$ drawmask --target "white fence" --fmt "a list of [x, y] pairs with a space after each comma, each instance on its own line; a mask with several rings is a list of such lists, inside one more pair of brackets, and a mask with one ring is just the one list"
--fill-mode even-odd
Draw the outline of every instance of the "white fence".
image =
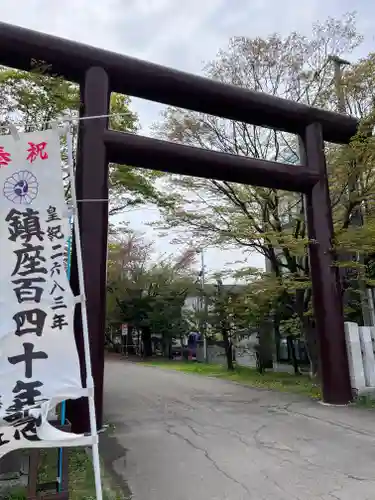
[[[375, 389], [375, 327], [361, 326], [352, 322], [345, 322], [345, 328], [346, 340], [352, 389], [358, 394], [365, 393]], [[251, 349], [237, 349], [236, 356], [236, 360], [238, 364], [245, 366], [255, 367], [256, 363]], [[208, 359], [209, 363], [225, 364], [226, 362], [224, 349], [219, 346], [208, 346]], [[204, 361], [203, 346], [197, 346], [197, 361]], [[279, 367], [275, 364], [274, 371], [288, 371], [293, 369], [289, 366], [283, 366]]]
[[359, 394], [375, 388], [375, 327], [363, 326], [359, 326], [355, 323], [346, 321], [345, 326], [346, 339], [352, 388]]
[[[250, 348], [242, 348], [244, 347], [235, 348], [235, 360], [238, 365], [246, 367], [255, 368], [256, 366], [256, 359], [255, 352], [250, 344]], [[208, 362], [213, 364], [226, 365], [227, 361], [225, 351], [223, 347], [215, 345], [208, 345], [207, 350]], [[274, 362], [273, 370], [279, 372], [293, 373], [293, 368], [290, 364], [278, 363]], [[202, 345], [197, 345], [196, 358], [198, 362], [204, 362], [204, 354]]]

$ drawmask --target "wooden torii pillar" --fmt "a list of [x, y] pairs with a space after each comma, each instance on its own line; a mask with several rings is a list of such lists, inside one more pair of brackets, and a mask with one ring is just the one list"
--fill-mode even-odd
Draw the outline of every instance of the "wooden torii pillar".
[[[89, 120], [81, 120], [79, 128], [76, 180], [76, 184], [80, 222], [86, 293], [88, 324], [91, 342], [91, 355], [95, 392], [96, 417], [98, 429], [103, 426], [103, 387], [104, 365], [104, 335], [106, 322], [107, 250], [108, 228], [108, 163], [106, 149], [103, 139], [103, 131], [108, 125], [108, 117]], [[81, 102], [80, 117], [108, 115], [110, 95], [108, 75], [103, 68], [93, 67], [86, 71], [84, 81], [81, 85]], [[68, 401], [67, 406], [67, 416], [72, 425], [72, 430], [77, 433], [86, 432], [88, 428], [89, 416], [87, 398], [76, 401]], [[82, 381], [86, 380], [82, 323], [80, 313], [80, 306], [77, 306], [75, 317], [75, 335], [80, 359]], [[73, 244], [71, 276], [71, 285], [74, 293], [79, 294], [78, 270], [75, 249]]]

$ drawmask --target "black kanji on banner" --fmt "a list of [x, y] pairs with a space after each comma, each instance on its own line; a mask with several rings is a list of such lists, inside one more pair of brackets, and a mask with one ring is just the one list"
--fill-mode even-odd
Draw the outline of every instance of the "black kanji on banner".
[[[45, 288], [47, 271], [46, 264], [45, 249], [43, 245], [45, 234], [41, 227], [39, 211], [27, 207], [23, 212], [15, 209], [10, 210], [5, 220], [8, 224], [9, 240], [17, 244], [14, 254], [16, 259], [12, 274], [13, 278], [12, 283], [18, 304], [41, 303]], [[28, 424], [15, 432], [14, 438], [19, 440], [21, 435], [29, 439], [34, 439], [35, 420], [23, 408], [39, 403], [44, 400], [37, 400], [42, 394], [41, 389], [44, 385], [42, 381], [28, 381], [16, 380], [13, 390], [14, 397], [13, 402], [6, 410], [5, 422], [12, 423]], [[15, 326], [14, 334], [19, 337], [30, 334], [41, 337], [43, 333], [47, 315], [46, 311], [39, 307], [22, 309], [13, 315]], [[32, 378], [33, 369], [33, 361], [48, 359], [48, 354], [42, 351], [35, 351], [33, 342], [25, 342], [19, 345], [23, 348], [23, 353], [8, 357], [8, 362], [14, 366], [24, 362], [24, 376], [27, 380]]]
[[34, 236], [42, 242], [44, 233], [41, 229], [40, 223], [39, 212], [28, 207], [23, 213], [15, 209], [12, 209], [7, 216], [5, 220], [9, 223], [8, 228], [10, 235], [8, 239], [15, 242], [19, 238], [28, 244]]
[[23, 362], [25, 363], [25, 378], [32, 378], [32, 367], [33, 361], [38, 360], [47, 359], [48, 355], [42, 351], [38, 351], [34, 352], [34, 344], [27, 342], [29, 343], [23, 343], [24, 353], [19, 355], [8, 357], [8, 361], [13, 365]]
[[46, 317], [47, 315], [45, 311], [40, 309], [29, 309], [23, 311], [17, 312], [13, 317], [17, 327], [15, 333], [18, 337], [19, 336], [32, 333], [40, 337], [42, 335]]
[[31, 302], [40, 303], [44, 289], [44, 287], [38, 285], [46, 282], [46, 279], [41, 277], [33, 277], [31, 278], [21, 278], [13, 280], [12, 283], [17, 286], [13, 289], [15, 293], [18, 303], [27, 302]]

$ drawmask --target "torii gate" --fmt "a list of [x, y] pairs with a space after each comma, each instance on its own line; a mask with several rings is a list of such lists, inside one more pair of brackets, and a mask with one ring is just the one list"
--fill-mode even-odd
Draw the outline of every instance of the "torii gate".
[[[81, 93], [81, 116], [108, 115], [110, 92], [117, 92], [247, 123], [277, 129], [296, 134], [300, 137], [302, 165], [290, 165], [216, 152], [110, 130], [107, 117], [80, 122], [77, 173], [78, 199], [108, 199], [108, 163], [113, 162], [169, 172], [300, 192], [305, 195], [309, 239], [316, 241], [309, 247], [314, 307], [319, 338], [324, 402], [335, 404], [347, 404], [352, 398], [345, 339], [340, 284], [332, 250], [333, 227], [323, 142], [347, 143], [356, 132], [357, 122], [354, 118], [310, 107], [283, 99], [225, 84], [89, 46], [6, 24], [0, 22], [0, 64], [30, 72], [35, 61], [46, 62], [49, 74], [57, 74], [80, 85]], [[102, 425], [106, 283], [108, 204], [104, 202], [81, 204], [80, 210], [85, 278], [98, 426]], [[69, 417], [76, 433], [89, 429], [87, 406], [84, 399], [70, 403]], [[83, 349], [81, 323], [77, 320], [75, 333], [82, 365]], [[77, 292], [77, 269], [73, 264], [72, 275], [72, 289]]]

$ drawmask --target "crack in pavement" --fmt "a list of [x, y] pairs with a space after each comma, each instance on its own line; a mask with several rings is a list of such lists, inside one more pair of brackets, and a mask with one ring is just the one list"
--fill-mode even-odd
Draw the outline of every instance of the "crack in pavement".
[[185, 442], [194, 449], [203, 453], [206, 458], [214, 467], [218, 472], [222, 474], [228, 479], [241, 487], [247, 494], [251, 495], [252, 493], [245, 484], [235, 478], [219, 466], [219, 464], [211, 457], [206, 449], [200, 447], [187, 438], [176, 431], [173, 430], [173, 426], [167, 425], [166, 428], [166, 432], [171, 435], [177, 437]]
[[247, 447], [250, 447], [250, 442], [244, 439], [243, 435], [238, 431], [232, 429], [226, 426], [222, 426], [217, 424], [209, 423], [205, 424], [197, 421], [190, 417], [182, 417], [180, 421], [185, 421], [185, 423], [197, 436], [205, 438], [206, 436], [203, 434], [198, 433], [198, 431], [194, 430], [193, 426], [186, 423], [186, 421], [190, 421], [199, 426], [204, 428], [206, 426], [226, 431], [230, 435], [238, 439], [241, 443]]
[[[286, 452], [292, 454], [297, 454], [299, 459], [313, 468], [320, 469], [336, 474], [336, 475], [345, 477], [345, 478], [361, 482], [375, 482], [375, 478], [362, 477], [341, 471], [335, 469], [326, 465], [321, 465], [311, 461], [306, 457], [301, 456], [298, 450], [293, 449], [289, 448], [284, 448], [274, 443], [266, 443], [260, 439], [259, 434], [269, 426], [267, 424], [263, 424], [253, 433], [253, 438], [257, 446], [262, 449], [267, 449], [274, 450], [277, 452]], [[284, 457], [282, 460], [291, 464], [296, 464], [291, 460], [286, 460]]]
[[372, 432], [366, 431], [362, 429], [358, 429], [350, 425], [335, 421], [330, 420], [313, 415], [289, 409], [294, 403], [292, 402], [284, 408], [285, 412], [291, 415], [301, 416], [309, 419], [318, 421], [336, 427], [349, 431], [353, 432], [355, 434], [373, 438], [375, 441], [375, 434]]
[[346, 473], [342, 473], [343, 475], [349, 479], [350, 479], [361, 482], [375, 482], [375, 478], [373, 479], [368, 478], [364, 477], [361, 477], [354, 475]]
[[268, 443], [260, 439], [259, 435], [261, 431], [265, 430], [269, 425], [267, 424], [262, 424], [255, 432], [254, 430], [253, 436], [252, 436], [257, 448], [266, 449], [271, 449], [277, 451], [287, 452], [292, 453], [298, 453], [298, 451], [289, 447], [283, 446], [278, 444], [274, 442], [270, 442]]
[[302, 499], [298, 496], [296, 496], [292, 493], [288, 491], [284, 488], [273, 478], [269, 475], [263, 470], [261, 471], [265, 479], [269, 481], [281, 491], [287, 495], [288, 497], [293, 498], [296, 500], [300, 500]]

